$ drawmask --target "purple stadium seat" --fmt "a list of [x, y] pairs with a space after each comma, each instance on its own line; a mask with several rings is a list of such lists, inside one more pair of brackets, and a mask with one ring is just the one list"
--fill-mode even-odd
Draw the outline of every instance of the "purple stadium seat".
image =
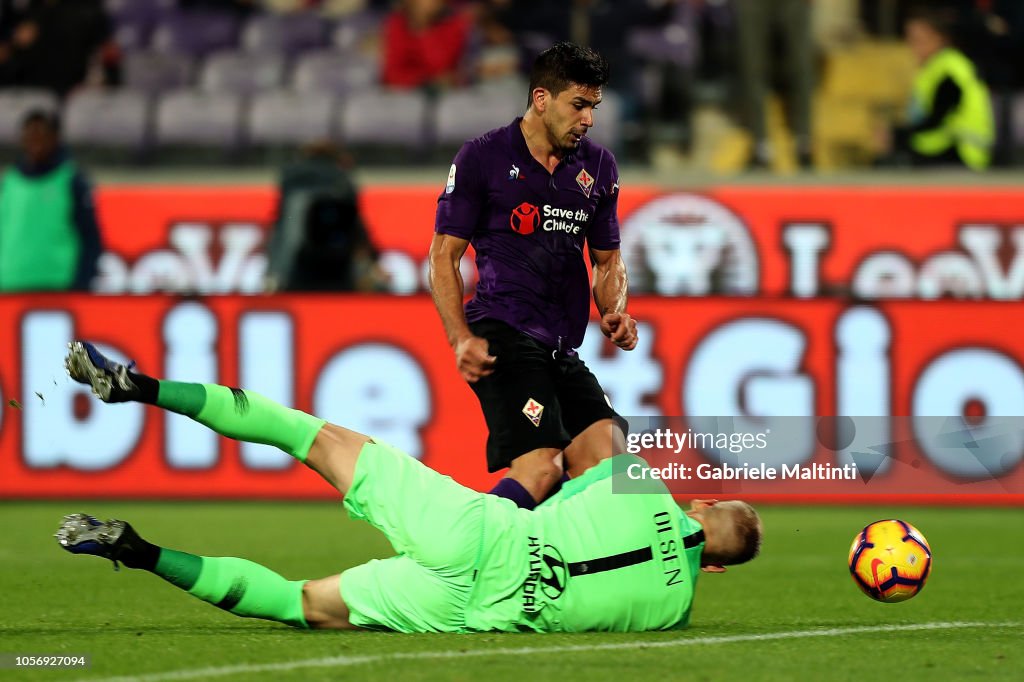
[[0, 89], [0, 145], [13, 146], [17, 143], [20, 137], [23, 118], [31, 111], [35, 109], [42, 109], [48, 111], [58, 111], [58, 104], [56, 96], [50, 91], [38, 89], [16, 89]]
[[168, 14], [154, 33], [151, 43], [153, 50], [185, 54], [198, 57], [222, 50], [236, 47], [239, 33], [239, 19], [235, 15], [221, 12], [203, 10], [177, 11]]
[[375, 87], [379, 82], [379, 65], [373, 60], [361, 55], [331, 51], [318, 51], [301, 56], [292, 75], [292, 87], [300, 92], [327, 92], [342, 95]]
[[114, 39], [118, 46], [124, 51], [139, 51], [143, 50], [148, 46], [149, 40], [149, 33], [143, 26], [133, 23], [119, 23], [115, 29]]
[[330, 93], [311, 93], [301, 94], [288, 90], [277, 90], [258, 94], [253, 99], [247, 114], [248, 140], [255, 145], [295, 145], [332, 137], [332, 129], [335, 101]]
[[155, 132], [157, 144], [163, 146], [193, 146], [232, 149], [241, 143], [241, 125], [242, 103], [240, 96], [230, 93], [209, 93], [187, 89], [167, 93], [162, 96], [157, 107]]
[[73, 145], [104, 147], [139, 150], [148, 142], [149, 102], [146, 93], [124, 89], [117, 90], [87, 89], [74, 92], [66, 104], [64, 112], [64, 127], [67, 140]]
[[377, 12], [363, 11], [345, 17], [336, 24], [331, 36], [331, 41], [335, 49], [344, 52], [358, 51], [366, 39], [378, 33], [383, 22], [383, 16]]
[[123, 72], [124, 82], [127, 87], [152, 94], [184, 87], [190, 84], [194, 70], [194, 63], [191, 57], [179, 54], [147, 52], [130, 52], [125, 55]]
[[228, 92], [249, 95], [260, 91], [274, 89], [281, 85], [284, 75], [284, 59], [282, 55], [273, 52], [259, 53], [251, 53], [232, 51], [226, 51], [210, 56], [203, 65], [199, 79], [199, 87], [206, 92]]
[[397, 91], [382, 89], [374, 89], [361, 92], [358, 97], [349, 98], [343, 102], [338, 118], [340, 135], [346, 143], [353, 145], [375, 145], [395, 147], [404, 146], [415, 149], [423, 148], [427, 140], [426, 133], [427, 101], [425, 95], [418, 91]]
[[159, 23], [162, 17], [168, 13], [175, 6], [175, 0], [105, 0], [105, 7], [115, 25], [115, 36], [118, 43], [123, 49], [140, 49], [147, 46], [153, 30]]
[[324, 47], [327, 41], [328, 23], [324, 18], [317, 14], [309, 12], [295, 12], [286, 14], [269, 14], [256, 16], [249, 20], [242, 33], [241, 43], [244, 50], [254, 53], [274, 52], [281, 53], [290, 58], [304, 52]]
[[526, 110], [524, 91], [507, 89], [498, 91], [487, 88], [470, 88], [459, 90], [447, 91], [439, 97], [434, 118], [435, 133], [434, 138], [440, 145], [460, 145], [466, 140], [480, 135], [494, 128], [506, 125]]
[[652, 62], [667, 63], [686, 68], [692, 68], [699, 52], [699, 33], [696, 28], [696, 21], [693, 10], [688, 3], [680, 3], [674, 12], [671, 20], [663, 26], [655, 28], [636, 28], [628, 31], [626, 35], [626, 43], [630, 52], [641, 58]]

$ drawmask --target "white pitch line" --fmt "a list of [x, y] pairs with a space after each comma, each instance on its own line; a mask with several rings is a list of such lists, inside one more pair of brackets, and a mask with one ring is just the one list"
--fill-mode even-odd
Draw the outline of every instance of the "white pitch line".
[[247, 664], [172, 671], [131, 676], [93, 679], [89, 682], [160, 682], [259, 673], [284, 672], [306, 668], [337, 668], [384, 662], [390, 662], [518, 655], [558, 654], [612, 651], [632, 649], [656, 649], [692, 646], [821, 637], [831, 637], [871, 633], [883, 633], [974, 628], [1018, 628], [1022, 624], [1015, 622], [997, 623], [973, 622], [934, 622], [907, 625], [867, 626], [710, 637], [683, 638], [670, 640], [615, 642], [602, 644], [486, 649], [430, 651], [352, 656], [340, 656], [262, 664]]

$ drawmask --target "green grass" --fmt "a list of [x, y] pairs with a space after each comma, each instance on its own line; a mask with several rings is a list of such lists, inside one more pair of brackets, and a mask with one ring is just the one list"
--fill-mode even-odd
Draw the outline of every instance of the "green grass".
[[[71, 680], [133, 676], [236, 665], [285, 663], [325, 657], [370, 657], [363, 662], [341, 661], [332, 666], [252, 670], [216, 679], [330, 680], [345, 679], [455, 680], [618, 680], [648, 679], [737, 680], [1020, 680], [1024, 674], [1024, 612], [1024, 509], [762, 507], [767, 534], [762, 557], [725, 575], [702, 576], [689, 631], [620, 635], [413, 635], [298, 631], [273, 623], [237, 618], [191, 597], [147, 573], [125, 569], [115, 574], [109, 562], [64, 554], [51, 537], [62, 515], [73, 510], [126, 518], [151, 540], [198, 554], [249, 557], [295, 579], [328, 576], [361, 561], [390, 554], [386, 540], [370, 527], [348, 520], [339, 504], [93, 502], [89, 503], [0, 503], [4, 542], [0, 554], [0, 653], [50, 653], [91, 654], [92, 667], [79, 671], [0, 670], [0, 679]], [[870, 521], [893, 516], [911, 521], [928, 537], [934, 553], [934, 572], [922, 594], [903, 604], [881, 605], [860, 594], [847, 573], [846, 554], [855, 532]], [[870, 629], [842, 635], [646, 646], [660, 643], [861, 627]], [[957, 621], [985, 623], [992, 627], [892, 631], [887, 627]], [[583, 649], [509, 654], [508, 649], [583, 647]], [[492, 652], [485, 655], [430, 657], [429, 652]], [[587, 649], [616, 643], [627, 645], [618, 649]]]

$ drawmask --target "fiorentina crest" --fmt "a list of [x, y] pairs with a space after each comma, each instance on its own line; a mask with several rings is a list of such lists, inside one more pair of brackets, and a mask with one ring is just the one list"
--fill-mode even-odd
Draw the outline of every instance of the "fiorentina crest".
[[544, 411], [544, 406], [530, 397], [522, 409], [522, 413], [531, 421], [535, 427], [539, 427], [543, 411]]
[[580, 173], [576, 176], [576, 180], [579, 186], [586, 196], [589, 197], [594, 183], [594, 179], [585, 169], [581, 169]]

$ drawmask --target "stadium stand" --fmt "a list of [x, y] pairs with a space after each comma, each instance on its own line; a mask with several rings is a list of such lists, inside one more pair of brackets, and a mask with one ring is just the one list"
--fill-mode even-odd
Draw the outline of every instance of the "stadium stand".
[[488, 88], [469, 88], [444, 92], [438, 97], [434, 119], [434, 141], [439, 145], [447, 148], [460, 146], [466, 139], [475, 137], [495, 127], [511, 120], [525, 108], [524, 93], [518, 90], [512, 91], [503, 89], [498, 91]]
[[327, 43], [328, 21], [316, 14], [306, 13], [258, 15], [248, 20], [241, 33], [241, 46], [246, 52], [255, 53], [283, 54], [286, 58], [292, 58], [304, 52], [324, 47]]
[[291, 86], [298, 92], [307, 93], [326, 92], [339, 95], [343, 95], [375, 86], [378, 81], [378, 64], [372, 59], [360, 55], [332, 50], [322, 50], [304, 54], [295, 65], [291, 79]]
[[291, 90], [274, 90], [260, 93], [254, 96], [246, 114], [247, 139], [252, 145], [269, 147], [301, 144], [315, 140], [334, 138], [335, 98], [327, 92], [301, 94]]
[[79, 150], [95, 147], [117, 149], [132, 153], [141, 152], [149, 144], [150, 118], [150, 100], [144, 92], [127, 89], [112, 90], [98, 89], [84, 89], [72, 94], [64, 108], [64, 127], [66, 140]]
[[364, 91], [358, 96], [344, 100], [338, 115], [338, 130], [343, 141], [351, 147], [387, 148], [399, 152], [423, 152], [428, 136], [428, 99], [421, 91], [397, 91], [377, 88]]
[[[499, 14], [483, 15], [467, 42], [465, 73], [474, 76], [468, 87], [433, 84], [419, 92], [399, 94], [380, 91], [384, 42], [382, 28], [387, 2], [185, 2], [181, 0], [104, 0], [117, 46], [104, 52], [102, 78], [95, 65], [84, 82], [65, 99], [41, 91], [1, 90], [0, 141], [10, 144], [14, 122], [35, 103], [60, 108], [75, 122], [71, 137], [77, 146], [120, 150], [150, 148], [158, 162], [167, 146], [222, 149], [289, 145], [321, 136], [358, 145], [405, 146], [432, 160], [445, 155], [467, 138], [502, 124], [524, 109], [525, 65], [541, 49], [564, 37], [556, 25], [495, 26]], [[734, 26], [727, 1], [698, 7], [681, 1], [662, 24], [624, 23], [614, 71], [632, 74], [606, 90], [591, 138], [614, 149], [623, 161], [659, 164], [658, 149], [674, 148], [666, 158], [727, 173], [742, 170], [752, 144], [728, 96], [736, 65], [729, 62]], [[879, 124], [903, 117], [915, 66], [903, 41], [892, 33], [881, 37], [866, 35], [854, 12], [818, 42], [820, 70], [814, 98], [814, 161], [819, 170], [860, 167], [873, 162]], [[1024, 155], [1024, 95], [1012, 85], [993, 92], [1002, 159], [1018, 164]], [[773, 99], [767, 111], [771, 144], [784, 152], [793, 147], [781, 101]], [[497, 54], [513, 64], [512, 72], [490, 83], [484, 60]], [[86, 111], [110, 112], [124, 129], [105, 121], [88, 123]], [[187, 91], [198, 111], [175, 115]], [[384, 111], [380, 103], [413, 102], [409, 111]], [[788, 153], [783, 153], [774, 171], [792, 169]], [[209, 115], [217, 132], [195, 130]], [[827, 23], [829, 3], [821, 4], [819, 22]], [[103, 95], [94, 89], [100, 83], [114, 89]]]
[[240, 28], [238, 18], [232, 14], [205, 10], [182, 11], [178, 10], [166, 14], [152, 36], [152, 47], [159, 51], [190, 55], [194, 57], [203, 57], [219, 50], [237, 47]]
[[283, 82], [285, 71], [285, 64], [283, 54], [273, 52], [253, 53], [230, 50], [216, 53], [205, 60], [199, 78], [199, 88], [210, 93], [222, 92], [249, 95], [279, 87]]
[[155, 143], [162, 148], [201, 147], [219, 149], [229, 153], [238, 149], [243, 139], [241, 122], [242, 118], [242, 99], [239, 95], [228, 93], [212, 93], [191, 89], [184, 89], [169, 92], [161, 96], [157, 105], [156, 118]]
[[123, 61], [123, 82], [126, 87], [146, 92], [152, 95], [165, 91], [185, 87], [192, 82], [195, 66], [194, 60], [186, 55], [149, 51], [127, 52]]

